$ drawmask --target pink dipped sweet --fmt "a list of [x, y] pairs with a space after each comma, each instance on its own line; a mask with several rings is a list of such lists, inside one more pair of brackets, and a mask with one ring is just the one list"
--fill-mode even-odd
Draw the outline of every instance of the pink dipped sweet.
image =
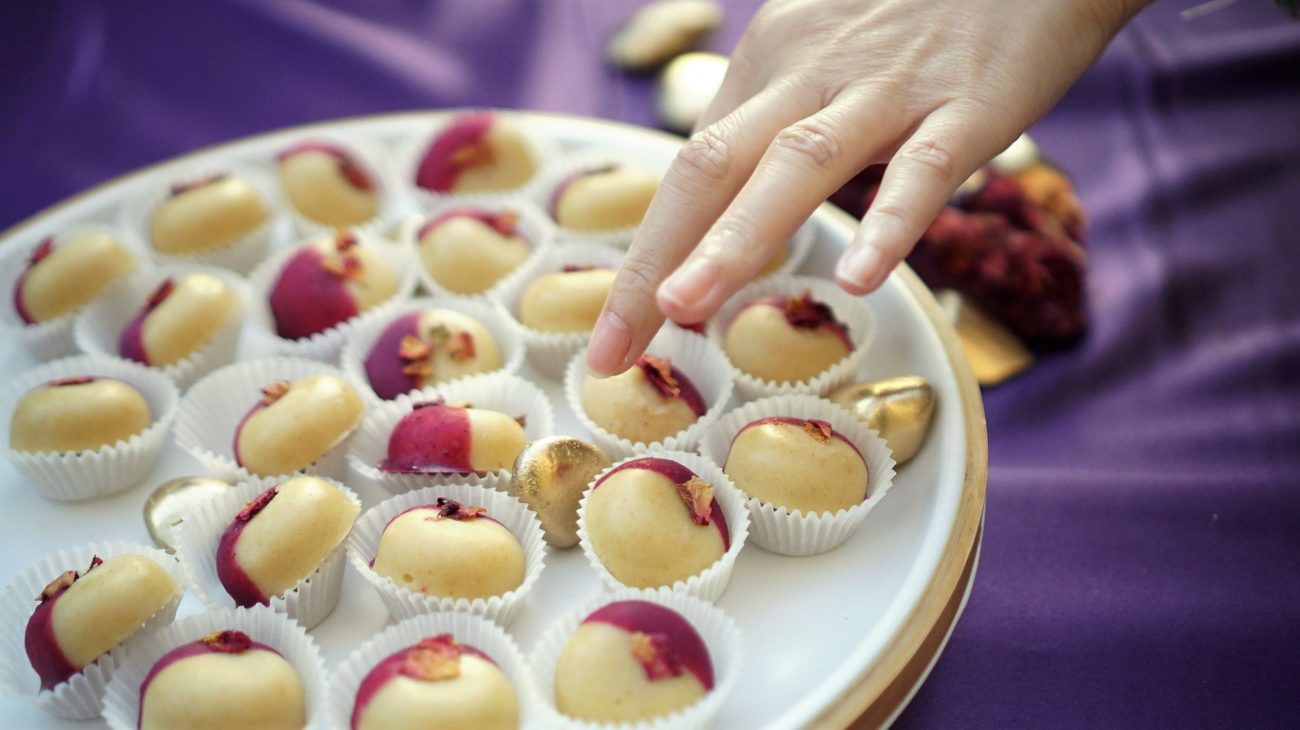
[[161, 367], [179, 362], [205, 347], [241, 313], [242, 305], [239, 295], [217, 277], [209, 274], [195, 273], [166, 279], [153, 291], [140, 311], [126, 326], [119, 337], [118, 348], [120, 356], [143, 364]]
[[746, 425], [734, 438], [726, 458], [724, 470], [740, 490], [764, 504], [806, 514], [835, 513], [861, 503], [868, 496], [869, 478], [866, 462], [856, 446], [843, 434], [834, 430], [829, 422], [785, 417], [767, 417]]
[[418, 163], [414, 181], [419, 188], [438, 193], [467, 193], [501, 191], [520, 187], [532, 177], [537, 167], [536, 156], [527, 139], [513, 124], [489, 111], [475, 111], [456, 116], [432, 142]]
[[382, 256], [369, 247], [361, 245], [354, 233], [342, 233], [331, 238], [305, 245], [285, 262], [269, 293], [269, 305], [278, 336], [287, 339], [302, 339], [331, 328], [393, 297], [398, 289], [397, 275]]
[[215, 557], [218, 576], [224, 588], [239, 606], [268, 605], [271, 597], [281, 596], [313, 573], [336, 550], [348, 533], [359, 511], [359, 506], [334, 485], [318, 477], [298, 476], [267, 489], [245, 505], [220, 537]]
[[347, 437], [360, 422], [366, 408], [359, 394], [339, 377], [323, 374], [305, 377], [293, 382], [278, 381], [262, 389], [261, 396], [236, 426], [232, 447], [236, 463], [254, 474], [272, 476], [297, 472], [313, 464]]
[[378, 337], [363, 363], [368, 382], [379, 397], [387, 400], [413, 390], [470, 375], [494, 371], [502, 368], [502, 356], [496, 339], [484, 325], [473, 317], [451, 309], [434, 308], [404, 315], [393, 321]]
[[255, 641], [242, 631], [228, 630], [213, 633], [174, 649], [161, 657], [149, 671], [140, 687], [140, 713], [137, 726], [141, 730], [224, 730], [228, 728], [257, 728], [261, 730], [300, 730], [306, 726], [307, 712], [304, 686], [295, 668], [273, 647]]
[[486, 291], [523, 264], [532, 251], [532, 246], [518, 226], [518, 213], [507, 210], [494, 212], [473, 208], [457, 208], [443, 213], [422, 226], [416, 234], [419, 255], [424, 266], [432, 278], [443, 288], [458, 294], [477, 294]]
[[341, 228], [363, 224], [375, 218], [379, 211], [379, 187], [374, 175], [353, 155], [339, 146], [324, 142], [306, 142], [287, 149], [277, 156], [277, 175], [286, 197], [297, 212], [307, 219], [326, 226]]
[[182, 590], [163, 568], [149, 558], [136, 554], [124, 554], [103, 560], [96, 556], [84, 572], [66, 571], [48, 585], [36, 599], [38, 603], [26, 626], [25, 647], [28, 658], [40, 678], [42, 690], [50, 690], [68, 679], [131, 636]]
[[668, 586], [701, 573], [722, 558], [731, 542], [726, 518], [714, 494], [714, 487], [682, 464], [666, 458], [644, 457], [626, 462], [609, 471], [594, 484], [586, 498], [586, 525], [592, 551], [613, 576], [625, 585], [638, 588]]
[[402, 417], [390, 435], [386, 457], [378, 467], [383, 471], [393, 473], [437, 474], [442, 473], [484, 473], [510, 469], [528, 441], [523, 427], [518, 420], [498, 411], [435, 402], [417, 403], [411, 412]]
[[797, 382], [815, 377], [850, 354], [853, 344], [847, 326], [838, 320], [829, 305], [814, 299], [806, 289], [801, 295], [787, 298], [765, 297], [746, 303], [737, 314], [725, 332], [723, 349], [733, 365], [742, 371], [760, 379], [778, 382]]
[[101, 231], [88, 231], [59, 240], [52, 236], [46, 237], [32, 251], [14, 286], [13, 299], [16, 312], [26, 325], [50, 321], [74, 312], [96, 298], [113, 282], [136, 267], [135, 257], [109, 234]]
[[664, 716], [695, 704], [714, 688], [714, 667], [706, 644], [694, 627], [678, 612], [653, 602], [633, 600], [610, 603], [589, 615], [568, 640], [557, 662], [554, 679], [554, 694], [557, 710], [572, 717], [597, 722], [633, 722]]
[[490, 657], [475, 647], [460, 643], [449, 633], [422, 639], [416, 644], [400, 650], [380, 661], [363, 679], [358, 689], [350, 719], [351, 730], [506, 730], [519, 726], [518, 698], [508, 678]]
[[626, 372], [606, 378], [587, 377], [582, 386], [581, 401], [583, 410], [592, 421], [614, 435], [636, 443], [656, 443], [681, 432], [697, 421], [706, 411], [704, 400], [690, 379], [667, 359], [644, 354]]

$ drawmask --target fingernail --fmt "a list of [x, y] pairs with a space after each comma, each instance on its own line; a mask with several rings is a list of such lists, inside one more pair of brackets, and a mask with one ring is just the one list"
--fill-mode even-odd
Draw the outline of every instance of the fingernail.
[[880, 249], [868, 243], [859, 243], [851, 247], [840, 259], [835, 270], [836, 277], [840, 282], [862, 290], [873, 290], [881, 278], [880, 271], [884, 266], [884, 256]]
[[717, 273], [718, 267], [716, 263], [708, 259], [695, 259], [687, 262], [667, 279], [659, 288], [659, 297], [668, 300], [681, 310], [689, 310], [698, 304], [712, 289], [718, 278]]
[[591, 374], [599, 378], [611, 375], [622, 365], [630, 348], [631, 340], [630, 329], [620, 316], [612, 312], [606, 312], [599, 318], [589, 342], [587, 357], [587, 365]]

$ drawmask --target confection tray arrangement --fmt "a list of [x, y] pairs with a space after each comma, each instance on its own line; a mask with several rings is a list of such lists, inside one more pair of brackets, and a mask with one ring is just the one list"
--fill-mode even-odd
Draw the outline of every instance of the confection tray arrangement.
[[[979, 392], [955, 335], [927, 288], [904, 266], [866, 300], [875, 329], [851, 381], [874, 381], [894, 376], [921, 375], [933, 387], [936, 405], [929, 434], [917, 456], [898, 467], [887, 493], [843, 543], [822, 554], [799, 557], [777, 554], [749, 542], [740, 550], [725, 589], [714, 603], [739, 631], [738, 679], [708, 725], [721, 728], [871, 726], [891, 723], [923, 681], [961, 613], [978, 561], [987, 470], [986, 434]], [[83, 193], [7, 230], [0, 238], [0, 256], [8, 267], [21, 266], [18, 249], [29, 250], [48, 234], [97, 224], [123, 230], [172, 183], [200, 172], [225, 169], [245, 170], [251, 179], [273, 180], [276, 154], [301, 142], [323, 139], [356, 150], [376, 173], [385, 192], [378, 219], [363, 232], [368, 236], [401, 239], [417, 215], [430, 212], [431, 201], [406, 182], [412, 146], [426, 140], [453, 112], [423, 112], [340, 120], [273, 132], [212, 147], [127, 175]], [[92, 543], [151, 543], [143, 508], [154, 487], [174, 477], [209, 474], [213, 470], [176, 444], [174, 425], [156, 467], [134, 487], [89, 500], [55, 501], [40, 494], [12, 464], [0, 461], [0, 501], [3, 507], [0, 583], [9, 584], [47, 556]], [[560, 179], [576, 160], [629, 159], [657, 174], [668, 168], [682, 140], [662, 133], [594, 119], [524, 112], [501, 112], [533, 138], [542, 157], [541, 181]], [[546, 550], [541, 570], [519, 604], [497, 615], [525, 658], [533, 654], [553, 626], [611, 589], [578, 547]], [[306, 633], [321, 653], [328, 678], [352, 652], [399, 621], [356, 565], [337, 561], [343, 583], [336, 608]], [[855, 221], [827, 204], [800, 231], [786, 274], [829, 279], [837, 255], [852, 238]], [[592, 439], [567, 398], [559, 359], [542, 343], [524, 359], [515, 373], [544, 392], [554, 414], [554, 433]], [[105, 720], [75, 721], [56, 717], [10, 693], [0, 696], [0, 726], [25, 728], [106, 727]], [[43, 364], [29, 344], [10, 337], [0, 352], [0, 381], [14, 381]], [[312, 236], [311, 225], [280, 210], [269, 230], [268, 257]], [[241, 362], [276, 355], [264, 326], [247, 317], [233, 360]], [[558, 228], [551, 245], [603, 246], [616, 263], [629, 236], [567, 235]], [[363, 512], [393, 495], [344, 469], [331, 473], [359, 497]], [[175, 616], [203, 624], [204, 604], [192, 588], [184, 595]], [[401, 297], [447, 296], [403, 273]], [[537, 185], [518, 193], [541, 209], [546, 205]], [[339, 365], [338, 357], [305, 348], [301, 354]], [[751, 401], [738, 388], [723, 413]], [[182, 392], [196, 379], [177, 375]], [[509, 203], [509, 195], [478, 199]], [[331, 726], [326, 712], [313, 725]], [[78, 344], [94, 340], [78, 329]]]

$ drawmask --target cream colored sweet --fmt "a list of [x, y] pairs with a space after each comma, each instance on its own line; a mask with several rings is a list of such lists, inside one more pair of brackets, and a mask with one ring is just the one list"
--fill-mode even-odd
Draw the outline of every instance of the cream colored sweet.
[[526, 570], [524, 551], [519, 541], [505, 526], [484, 514], [480, 508], [464, 507], [451, 500], [439, 499], [437, 504], [413, 508], [394, 518], [384, 529], [372, 567], [376, 573], [409, 590], [435, 597], [477, 599], [502, 595], [522, 585]]
[[111, 235], [102, 231], [85, 231], [61, 240], [47, 238], [33, 251], [26, 269], [16, 284], [14, 299], [19, 314], [27, 324], [45, 322], [73, 313], [95, 299], [123, 275], [135, 269], [137, 265], [135, 257]]
[[364, 312], [392, 298], [397, 292], [399, 284], [399, 274], [393, 270], [386, 258], [378, 252], [374, 246], [352, 244], [340, 247], [339, 238], [317, 241], [311, 245], [322, 255], [322, 260], [327, 261], [333, 256], [340, 256], [344, 259], [353, 257], [358, 263], [357, 270], [360, 274], [342, 276], [342, 283], [354, 300], [358, 312]]
[[526, 327], [543, 332], [589, 332], [593, 329], [611, 289], [615, 275], [613, 269], [597, 268], [577, 268], [542, 275], [528, 285], [521, 299], [519, 307], [520, 320]]
[[655, 443], [679, 433], [695, 423], [705, 410], [703, 400], [691, 382], [666, 359], [642, 356], [632, 367], [620, 374], [605, 378], [586, 377], [581, 388], [581, 405], [587, 417], [610, 433], [635, 443]]
[[618, 229], [639, 224], [658, 189], [659, 179], [644, 169], [623, 165], [616, 165], [608, 168], [587, 172], [564, 184], [555, 194], [553, 212], [556, 222], [565, 228], [577, 231], [597, 231]]
[[119, 341], [119, 354], [132, 360], [159, 367], [177, 363], [203, 349], [240, 315], [243, 305], [239, 295], [219, 277], [203, 273], [193, 273], [164, 281], [153, 293], [143, 309], [123, 332]]
[[[490, 372], [501, 369], [503, 362], [500, 347], [495, 337], [480, 321], [471, 316], [455, 310], [434, 307], [421, 313], [418, 322], [418, 336], [421, 341], [433, 344], [432, 353], [425, 359], [432, 371], [432, 380], [426, 380], [424, 384], [434, 384], [449, 381], [470, 375]], [[468, 347], [461, 343], [471, 343]]]
[[533, 250], [514, 225], [513, 220], [503, 220], [504, 213], [485, 219], [472, 215], [453, 215], [432, 223], [420, 232], [418, 250], [424, 267], [438, 284], [449, 291], [460, 294], [477, 294], [486, 291], [523, 264]]
[[32, 389], [20, 399], [11, 417], [9, 426], [10, 448], [19, 452], [69, 452], [90, 451], [126, 440], [148, 428], [152, 421], [151, 409], [140, 392], [125, 382], [111, 378], [74, 377], [50, 382]]
[[726, 459], [724, 470], [740, 490], [765, 504], [807, 514], [834, 513], [861, 503], [868, 496], [869, 474], [863, 457], [850, 441], [824, 421], [775, 418], [767, 418], [747, 425], [734, 439]]
[[814, 378], [850, 354], [852, 346], [847, 330], [825, 305], [812, 299], [806, 293], [800, 297], [762, 299], [749, 303], [740, 310], [726, 330], [723, 343], [724, 352], [735, 367], [757, 378], [778, 382], [796, 382]]
[[237, 427], [234, 437], [236, 461], [251, 473], [266, 476], [292, 473], [307, 468], [345, 439], [359, 424], [364, 413], [364, 403], [356, 390], [338, 377], [323, 374], [308, 376], [291, 383], [283, 381], [264, 387], [262, 396]]
[[332, 145], [308, 143], [288, 150], [279, 156], [277, 172], [281, 187], [290, 204], [303, 216], [323, 225], [339, 228], [362, 224], [376, 217], [379, 211], [379, 197], [376, 183], [371, 174], [349, 153]]
[[359, 505], [333, 484], [314, 476], [300, 476], [285, 481], [262, 493], [243, 508], [221, 537], [215, 557], [219, 579], [238, 605], [249, 606], [267, 602], [269, 598], [281, 596], [315, 571], [337, 549], [349, 532], [359, 512]]
[[292, 665], [272, 648], [252, 641], [241, 632], [222, 632], [174, 650], [158, 661], [142, 688], [139, 723], [140, 730], [228, 730], [234, 728], [256, 728], [260, 730], [301, 730], [307, 723], [306, 695], [302, 680]]
[[124, 554], [93, 563], [83, 574], [69, 571], [49, 585], [38, 599], [40, 603], [28, 622], [25, 641], [28, 656], [41, 678], [43, 688], [49, 688], [65, 680], [130, 637], [180, 593], [181, 589], [166, 570], [149, 558], [135, 554]]
[[219, 176], [191, 184], [175, 186], [173, 194], [155, 208], [150, 225], [150, 239], [155, 249], [162, 253], [176, 255], [205, 253], [225, 247], [262, 228], [270, 219], [269, 208], [257, 190], [245, 180], [231, 176]]
[[494, 192], [514, 189], [526, 183], [535, 173], [538, 163], [534, 152], [526, 136], [513, 122], [490, 111], [478, 110], [460, 114], [450, 120], [430, 144], [416, 166], [414, 181], [418, 187], [434, 192], [462, 194], [480, 192]]

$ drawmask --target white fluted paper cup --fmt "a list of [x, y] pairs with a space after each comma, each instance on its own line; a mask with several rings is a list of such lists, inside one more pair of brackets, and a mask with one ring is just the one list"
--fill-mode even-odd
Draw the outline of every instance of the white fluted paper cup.
[[560, 243], [543, 252], [515, 282], [495, 295], [520, 327], [530, 360], [545, 375], [556, 378], [562, 378], [569, 361], [575, 353], [586, 345], [592, 332], [553, 332], [537, 330], [523, 325], [520, 310], [520, 304], [527, 289], [538, 278], [546, 274], [557, 272], [570, 265], [591, 265], [615, 270], [622, 264], [623, 252], [610, 247], [591, 244], [576, 244]]
[[[104, 224], [88, 224], [82, 223], [60, 229], [57, 233], [44, 229], [7, 244], [7, 255], [0, 259], [0, 294], [8, 298], [7, 302], [0, 301], [0, 339], [6, 342], [16, 342], [38, 359], [44, 361], [75, 354], [77, 349], [73, 336], [73, 329], [78, 310], [48, 321], [27, 324], [20, 316], [15, 305], [16, 289], [19, 279], [25, 275], [30, 258], [37, 247], [48, 237], [54, 239], [56, 246], [83, 233], [94, 232], [107, 233], [133, 256], [136, 262], [135, 271], [149, 268], [152, 263], [137, 239], [118, 227]], [[130, 272], [126, 272], [105, 288], [105, 292], [130, 278]]]
[[[153, 547], [123, 542], [93, 543], [59, 551], [35, 563], [11, 582], [0, 596], [0, 650], [4, 659], [0, 664], [0, 690], [34, 703], [44, 711], [61, 718], [83, 720], [101, 716], [106, 688], [115, 672], [121, 667], [129, 646], [137, 638], [150, 635], [172, 622], [188, 584], [183, 568], [174, 557]], [[27, 657], [24, 640], [26, 626], [36, 606], [35, 600], [49, 583], [68, 570], [85, 571], [96, 555], [104, 560], [126, 554], [141, 555], [155, 562], [166, 570], [179, 587], [176, 596], [149, 619], [131, 638], [106, 653], [64, 682], [49, 690], [40, 690], [40, 680]]]
[[155, 368], [174, 380], [182, 390], [214, 370], [233, 361], [236, 357], [248, 304], [248, 290], [245, 281], [227, 269], [190, 264], [182, 265], [169, 264], [145, 271], [136, 272], [118, 286], [113, 287], [78, 315], [74, 325], [74, 338], [80, 350], [87, 353], [119, 358], [119, 340], [122, 332], [145, 305], [152, 293], [165, 279], [200, 273], [217, 277], [240, 298], [241, 308], [208, 343], [179, 362]]
[[[518, 499], [503, 492], [477, 485], [461, 483], [431, 486], [391, 497], [362, 514], [345, 544], [349, 563], [376, 589], [394, 619], [401, 620], [424, 614], [454, 612], [478, 615], [508, 627], [523, 606], [523, 601], [536, 583], [544, 568], [547, 551], [540, 522], [535, 513]], [[525, 557], [525, 578], [519, 587], [498, 596], [474, 599], [431, 596], [411, 590], [376, 572], [371, 565], [377, 554], [383, 532], [391, 520], [411, 508], [434, 504], [439, 497], [452, 499], [467, 507], [483, 507], [488, 515], [506, 527], [520, 543]]]
[[582, 388], [589, 374], [586, 364], [586, 349], [579, 351], [570, 361], [565, 378], [565, 393], [568, 404], [596, 443], [617, 458], [658, 449], [689, 451], [694, 450], [703, 431], [720, 416], [730, 400], [733, 390], [731, 367], [718, 348], [704, 337], [683, 329], [664, 327], [647, 346], [647, 354], [669, 359], [674, 367], [687, 377], [699, 393], [706, 410], [690, 426], [671, 436], [653, 443], [636, 442], [613, 433], [595, 422], [587, 414], [583, 405]]
[[[665, 589], [642, 590], [624, 589], [592, 597], [553, 623], [534, 646], [528, 658], [542, 705], [542, 727], [554, 730], [687, 730], [714, 726], [717, 714], [739, 681], [743, 660], [743, 639], [737, 624], [720, 609], [693, 596]], [[558, 661], [569, 639], [587, 617], [598, 609], [612, 603], [630, 600], [652, 602], [673, 610], [688, 621], [704, 641], [714, 670], [714, 688], [699, 701], [674, 713], [632, 723], [603, 723], [578, 719], [561, 713], [554, 703], [554, 676]]]
[[51, 381], [88, 375], [120, 380], [139, 391], [149, 406], [152, 422], [146, 429], [125, 440], [90, 451], [74, 452], [20, 452], [10, 449], [9, 418], [0, 419], [0, 453], [46, 498], [58, 501], [82, 501], [116, 493], [139, 484], [152, 472], [158, 461], [177, 412], [180, 395], [175, 383], [160, 371], [132, 362], [95, 355], [80, 355], [51, 362], [23, 373], [0, 388], [0, 413], [12, 414], [18, 403], [30, 390]]
[[[189, 575], [196, 594], [207, 608], [234, 608], [236, 604], [224, 587], [217, 572], [216, 554], [222, 536], [244, 506], [263, 492], [294, 477], [269, 477], [243, 483], [197, 506], [177, 529], [177, 554]], [[268, 605], [310, 629], [328, 617], [338, 603], [345, 566], [343, 540], [315, 570], [281, 595], [270, 598]], [[346, 496], [360, 511], [361, 499], [350, 489], [338, 481], [327, 479], [327, 481]]]
[[468, 403], [475, 407], [497, 411], [512, 417], [524, 416], [523, 427], [529, 443], [554, 434], [554, 414], [549, 399], [537, 386], [515, 375], [504, 373], [492, 373], [467, 377], [445, 385], [427, 387], [377, 405], [363, 422], [352, 439], [347, 459], [353, 474], [362, 481], [396, 494], [434, 485], [468, 483], [505, 491], [512, 480], [508, 469], [487, 473], [447, 473], [421, 474], [384, 472], [379, 466], [387, 456], [390, 436], [400, 420], [415, 409], [416, 404], [441, 399], [449, 404]]
[[826, 303], [833, 311], [836, 318], [847, 327], [853, 347], [849, 354], [814, 377], [796, 382], [765, 380], [743, 371], [733, 365], [732, 369], [738, 393], [744, 398], [757, 398], [775, 395], [801, 393], [825, 395], [852, 378], [865, 360], [875, 332], [875, 316], [864, 299], [849, 295], [832, 282], [819, 278], [804, 276], [773, 276], [748, 284], [727, 301], [707, 325], [707, 336], [725, 353], [724, 343], [727, 330], [746, 304], [756, 299], [774, 296], [786, 298], [797, 296], [807, 289], [815, 300]]
[[588, 501], [596, 484], [619, 467], [629, 462], [648, 457], [669, 459], [685, 466], [714, 487], [714, 495], [727, 521], [729, 544], [722, 557], [703, 571], [667, 586], [654, 586], [649, 589], [662, 588], [691, 595], [711, 603], [717, 601], [727, 587], [738, 556], [748, 539], [750, 519], [744, 496], [733, 484], [720, 467], [708, 459], [694, 453], [655, 449], [619, 461], [596, 476], [584, 492], [578, 508], [578, 533], [580, 545], [586, 559], [606, 587], [612, 590], [638, 587], [625, 585], [609, 571], [592, 545], [586, 511]]
[[119, 225], [141, 241], [154, 261], [161, 265], [187, 266], [192, 265], [224, 268], [242, 275], [248, 274], [289, 232], [289, 222], [283, 213], [284, 204], [268, 175], [261, 170], [250, 167], [216, 165], [207, 162], [197, 165], [192, 165], [172, 176], [172, 184], [182, 184], [198, 181], [217, 175], [224, 175], [242, 180], [254, 188], [266, 207], [268, 214], [267, 221], [250, 233], [216, 249], [194, 254], [170, 254], [159, 251], [153, 246], [151, 230], [153, 218], [158, 208], [171, 197], [170, 185], [153, 190], [123, 204], [118, 213]]
[[542, 174], [539, 182], [533, 193], [538, 204], [556, 224], [558, 241], [608, 246], [620, 250], [626, 250], [631, 244], [638, 226], [633, 225], [603, 230], [580, 230], [567, 227], [555, 220], [557, 202], [565, 187], [577, 177], [585, 173], [612, 166], [625, 166], [644, 170], [657, 178], [661, 178], [670, 159], [633, 149], [590, 148], [569, 154], [554, 160]]
[[501, 626], [481, 616], [453, 612], [418, 615], [407, 619], [382, 631], [356, 649], [334, 670], [330, 690], [330, 714], [332, 727], [349, 729], [358, 691], [366, 676], [381, 662], [393, 654], [416, 645], [423, 639], [450, 633], [458, 643], [475, 648], [489, 657], [505, 674], [514, 691], [517, 700], [521, 727], [529, 727], [537, 704], [536, 691], [524, 657], [512, 638]]
[[[276, 357], [239, 362], [216, 371], [194, 385], [182, 399], [177, 415], [175, 438], [176, 444], [196, 458], [211, 475], [235, 482], [251, 481], [263, 476], [289, 476], [285, 475], [255, 475], [238, 464], [233, 451], [235, 434], [239, 423], [260, 399], [261, 389], [283, 380], [292, 382], [313, 375], [330, 375], [347, 381], [345, 374], [337, 368], [316, 361], [297, 358]], [[304, 472], [342, 481], [346, 474], [346, 453], [354, 428]]]
[[104, 705], [104, 718], [113, 730], [135, 730], [139, 723], [142, 685], [154, 664], [170, 651], [216, 632], [231, 630], [243, 632], [254, 641], [275, 649], [295, 670], [303, 684], [308, 729], [321, 730], [328, 727], [328, 685], [324, 663], [318, 647], [301, 625], [283, 614], [265, 606], [255, 606], [251, 608], [222, 608], [181, 619], [148, 637], [130, 643], [127, 655], [107, 688]]
[[748, 424], [766, 417], [785, 417], [803, 420], [815, 419], [828, 422], [834, 431], [845, 436], [864, 458], [868, 473], [868, 495], [863, 502], [835, 513], [807, 513], [767, 504], [746, 494], [741, 484], [734, 485], [745, 497], [751, 520], [751, 536], [754, 543], [772, 552], [795, 556], [813, 555], [829, 551], [846, 541], [892, 487], [896, 464], [884, 439], [876, 432], [830, 401], [808, 394], [787, 394], [754, 401], [729, 412], [705, 432], [701, 444], [701, 453], [724, 468], [733, 440]]
[[392, 270], [397, 279], [397, 290], [390, 298], [346, 320], [324, 330], [300, 339], [288, 339], [278, 335], [275, 320], [270, 308], [270, 295], [286, 263], [307, 245], [322, 240], [332, 240], [333, 233], [326, 239], [317, 237], [306, 243], [289, 248], [269, 258], [256, 268], [250, 276], [250, 321], [263, 339], [270, 343], [273, 352], [284, 356], [306, 358], [332, 364], [337, 361], [346, 342], [358, 328], [369, 323], [389, 318], [393, 311], [409, 299], [417, 284], [417, 276], [409, 252], [394, 244], [371, 234], [354, 231], [359, 239], [359, 245], [379, 254]]
[[[372, 320], [356, 326], [342, 352], [341, 359], [342, 367], [355, 387], [368, 398], [377, 403], [387, 402], [375, 393], [366, 371], [365, 362], [375, 344], [388, 327], [402, 317], [429, 309], [448, 309], [469, 316], [483, 325], [495, 340], [501, 355], [502, 366], [493, 372], [517, 373], [522, 365], [526, 354], [526, 349], [517, 325], [498, 303], [487, 299], [446, 296], [414, 299], [404, 303], [382, 320]], [[432, 384], [432, 387], [440, 387], [468, 376]]]
[[388, 225], [399, 218], [404, 209], [401, 198], [390, 179], [387, 152], [383, 145], [367, 140], [321, 132], [310, 132], [278, 149], [275, 155], [265, 163], [271, 176], [276, 178], [276, 190], [283, 200], [283, 206], [292, 221], [294, 231], [299, 238], [316, 238], [334, 235], [337, 228], [308, 217], [295, 207], [278, 179], [279, 156], [286, 151], [301, 145], [322, 144], [341, 149], [365, 171], [379, 194], [375, 217], [340, 228], [383, 239]]
[[[549, 217], [526, 198], [510, 196], [457, 196], [441, 201], [424, 215], [409, 218], [400, 226], [398, 241], [412, 251], [413, 260], [417, 267], [423, 289], [436, 297], [447, 296], [493, 296], [511, 287], [528, 269], [531, 263], [553, 244], [555, 232]], [[484, 291], [461, 293], [451, 291], [438, 281], [422, 257], [420, 234], [426, 225], [449, 213], [464, 210], [491, 213], [514, 213], [517, 217], [517, 233], [530, 247], [530, 254], [521, 264]]]

